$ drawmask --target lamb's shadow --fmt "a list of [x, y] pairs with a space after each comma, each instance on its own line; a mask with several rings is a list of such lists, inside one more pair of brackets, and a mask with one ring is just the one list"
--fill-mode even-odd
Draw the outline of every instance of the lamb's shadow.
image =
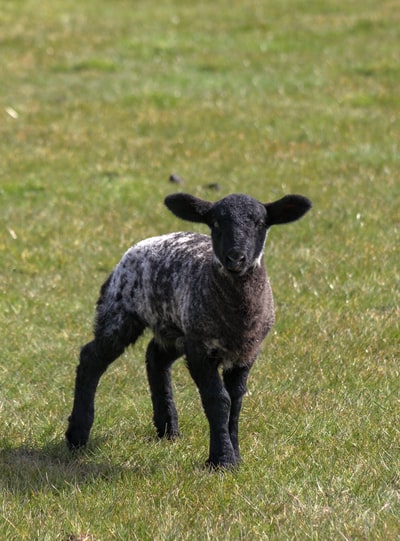
[[[41, 448], [23, 446], [12, 448], [0, 449], [0, 486], [15, 493], [21, 492], [30, 494], [41, 490], [63, 490], [68, 486], [73, 487], [92, 483], [98, 479], [115, 479], [128, 470], [133, 471], [139, 476], [147, 474], [138, 467], [130, 465], [118, 465], [105, 459], [100, 460], [92, 450], [71, 453], [66, 450], [64, 442], [59, 443], [51, 443]], [[93, 442], [91, 447], [96, 448], [97, 442]]]

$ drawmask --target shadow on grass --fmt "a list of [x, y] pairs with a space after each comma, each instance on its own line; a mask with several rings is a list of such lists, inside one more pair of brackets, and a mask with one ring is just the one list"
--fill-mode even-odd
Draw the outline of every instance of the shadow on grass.
[[99, 480], [114, 480], [129, 471], [139, 476], [149, 476], [148, 467], [134, 464], [116, 464], [105, 458], [100, 459], [95, 449], [100, 447], [102, 442], [95, 439], [87, 450], [70, 453], [67, 449], [64, 442], [51, 443], [41, 448], [37, 448], [29, 446], [12, 447], [0, 449], [0, 488], [16, 493], [23, 493], [30, 494], [44, 490], [60, 491], [70, 487], [79, 487], [90, 484]]

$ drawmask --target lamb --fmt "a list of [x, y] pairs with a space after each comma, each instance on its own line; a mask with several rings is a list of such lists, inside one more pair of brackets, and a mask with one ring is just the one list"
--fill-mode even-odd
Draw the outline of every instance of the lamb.
[[103, 285], [98, 299], [93, 340], [82, 348], [76, 375], [74, 402], [66, 434], [67, 444], [71, 450], [86, 446], [94, 419], [94, 401], [99, 379], [113, 361], [149, 327], [153, 334], [146, 353], [146, 366], [153, 408], [153, 420], [158, 436], [173, 439], [179, 436], [178, 418], [171, 385], [171, 366], [176, 359], [185, 354], [187, 366], [199, 392], [210, 430], [210, 445], [207, 463], [210, 468], [231, 468], [240, 462], [238, 430], [239, 417], [249, 372], [260, 351], [262, 342], [274, 324], [274, 309], [272, 293], [263, 258], [266, 235], [272, 225], [292, 222], [303, 216], [311, 207], [311, 202], [301, 195], [288, 195], [275, 202], [263, 204], [248, 195], [232, 194], [214, 203], [183, 193], [176, 193], [165, 198], [165, 205], [179, 218], [208, 225], [212, 236], [188, 232], [178, 232], [146, 239], [130, 248]]

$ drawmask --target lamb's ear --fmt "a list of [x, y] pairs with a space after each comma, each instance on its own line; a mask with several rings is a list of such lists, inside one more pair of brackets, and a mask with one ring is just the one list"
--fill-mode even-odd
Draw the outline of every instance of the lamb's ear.
[[297, 220], [303, 216], [312, 206], [311, 201], [305, 197], [300, 195], [286, 195], [281, 199], [272, 203], [264, 204], [267, 211], [267, 224], [268, 226], [287, 223]]
[[168, 209], [175, 214], [179, 218], [193, 222], [208, 223], [207, 214], [213, 205], [213, 203], [198, 198], [189, 194], [181, 193], [175, 193], [177, 194], [172, 194], [166, 197], [164, 202]]

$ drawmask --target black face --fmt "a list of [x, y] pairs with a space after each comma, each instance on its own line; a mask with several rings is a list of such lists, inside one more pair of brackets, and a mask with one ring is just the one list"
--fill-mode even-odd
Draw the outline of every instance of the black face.
[[244, 275], [250, 268], [260, 265], [267, 231], [273, 225], [289, 223], [298, 220], [311, 208], [311, 201], [302, 195], [287, 195], [274, 202], [263, 204], [249, 196], [240, 194], [232, 194], [215, 203], [210, 202], [185, 193], [170, 194], [165, 200], [166, 206], [178, 217], [189, 221], [207, 224], [211, 229], [211, 235], [215, 257], [223, 268], [230, 273]]
[[230, 273], [242, 275], [261, 261], [267, 230], [266, 217], [267, 213], [265, 206], [249, 196], [235, 194], [227, 197], [214, 204], [210, 210], [207, 221], [211, 229], [211, 234], [215, 256], [223, 267]]

